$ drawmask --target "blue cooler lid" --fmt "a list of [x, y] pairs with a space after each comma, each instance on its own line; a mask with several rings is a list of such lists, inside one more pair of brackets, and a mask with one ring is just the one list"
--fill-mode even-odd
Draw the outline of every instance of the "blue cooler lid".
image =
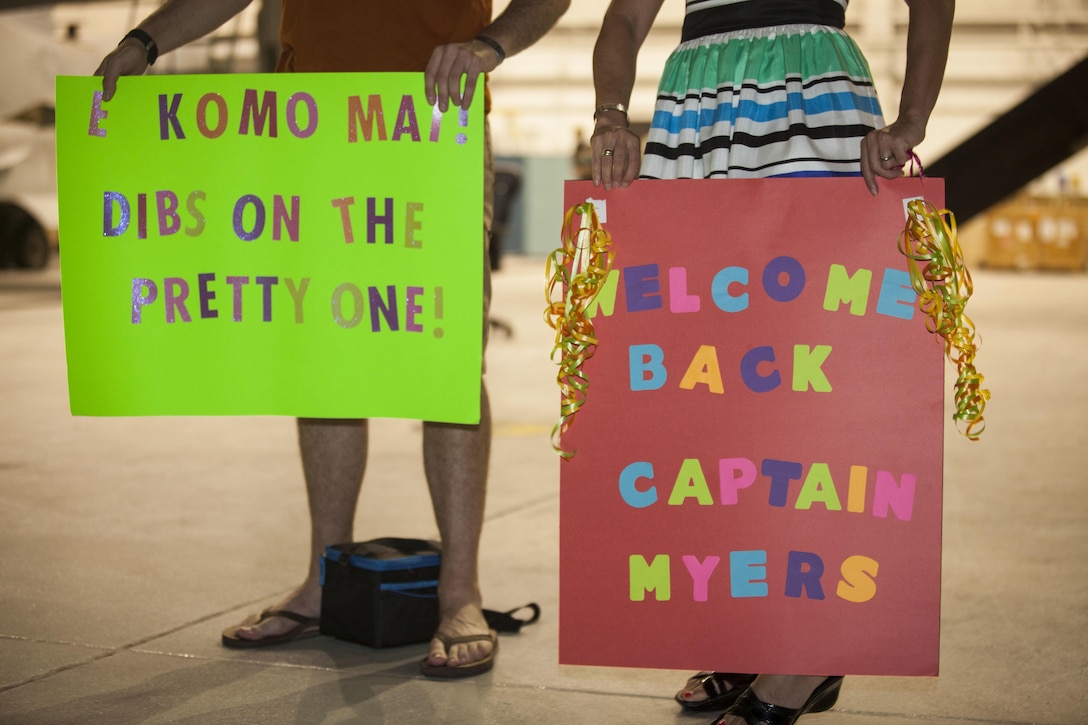
[[324, 558], [330, 561], [342, 564], [346, 563], [355, 568], [380, 572], [439, 566], [441, 561], [440, 546], [437, 542], [414, 539], [383, 538], [365, 542], [330, 546], [326, 548]]

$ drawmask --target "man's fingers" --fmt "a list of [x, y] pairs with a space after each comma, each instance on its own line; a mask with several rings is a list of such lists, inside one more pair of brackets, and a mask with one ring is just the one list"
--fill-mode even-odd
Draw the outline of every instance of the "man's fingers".
[[438, 69], [441, 59], [441, 53], [442, 49], [438, 48], [432, 53], [425, 70], [425, 94], [427, 99], [428, 105], [434, 106], [437, 101], [437, 96], [435, 87], [437, 79]]
[[468, 72], [465, 77], [465, 88], [461, 97], [460, 108], [465, 109], [469, 109], [475, 90], [479, 74]]
[[433, 52], [425, 71], [426, 94], [428, 103], [433, 106], [436, 102], [442, 112], [447, 112], [451, 96], [449, 86], [449, 75], [453, 60], [448, 46], [439, 46]]
[[110, 59], [106, 57], [95, 72], [95, 76], [101, 76], [103, 80], [102, 83], [103, 93], [102, 100], [106, 102], [112, 99], [116, 91], [118, 73], [112, 71], [110, 65]]
[[[475, 69], [475, 55], [464, 45], [446, 46], [438, 72], [439, 92], [438, 101], [442, 110], [446, 110], [442, 105], [444, 95], [448, 102], [463, 108], [467, 108], [466, 98], [470, 101], [474, 91], [478, 73]], [[461, 89], [462, 77], [467, 76], [465, 86], [465, 93]]]
[[[493, 50], [486, 48], [487, 57], [480, 57], [469, 43], [456, 43], [435, 48], [428, 62], [425, 72], [426, 95], [428, 103], [432, 106], [436, 104], [442, 112], [446, 112], [451, 104], [464, 108], [468, 108], [476, 92], [480, 74], [494, 69], [499, 64], [491, 61], [492, 57], [498, 58]], [[464, 78], [464, 89], [462, 92], [462, 78]]]

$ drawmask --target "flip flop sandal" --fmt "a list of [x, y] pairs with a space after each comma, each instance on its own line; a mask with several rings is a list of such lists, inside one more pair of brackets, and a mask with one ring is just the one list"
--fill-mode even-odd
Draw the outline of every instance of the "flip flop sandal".
[[487, 634], [481, 634], [458, 637], [450, 637], [440, 634], [435, 635], [445, 646], [448, 653], [451, 646], [479, 641], [491, 641], [492, 649], [490, 653], [482, 659], [463, 665], [430, 665], [425, 657], [420, 663], [420, 671], [424, 676], [436, 678], [464, 678], [478, 675], [490, 671], [494, 664], [498, 646], [498, 638], [496, 630], [492, 630]]
[[685, 686], [684, 690], [695, 690], [700, 686], [707, 695], [706, 699], [696, 701], [686, 700], [678, 693], [674, 699], [685, 709], [691, 711], [718, 710], [727, 708], [733, 704], [755, 679], [757, 675], [747, 674], [710, 672], [699, 672], [691, 678]]
[[[274, 610], [269, 608], [254, 616], [249, 617], [242, 623], [228, 628], [222, 632], [222, 645], [231, 648], [252, 648], [278, 645], [319, 635], [319, 617], [308, 617], [285, 610]], [[257, 625], [274, 617], [280, 617], [296, 622], [292, 628], [281, 634], [262, 637], [258, 639], [247, 639], [239, 636], [238, 630], [242, 628]]]

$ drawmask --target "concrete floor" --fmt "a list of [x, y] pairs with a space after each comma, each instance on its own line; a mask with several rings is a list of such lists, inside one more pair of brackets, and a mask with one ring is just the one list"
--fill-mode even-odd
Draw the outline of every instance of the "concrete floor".
[[[536, 600], [545, 614], [538, 624], [503, 638], [497, 667], [488, 675], [460, 682], [427, 681], [416, 674], [423, 645], [379, 651], [323, 637], [272, 650], [234, 651], [219, 645], [219, 631], [292, 588], [304, 571], [308, 530], [292, 420], [281, 418], [75, 419], [68, 413], [58, 272], [0, 274], [0, 723], [585, 723], [697, 723], [713, 719], [680, 714], [670, 697], [688, 673], [561, 666], [557, 663], [558, 465], [546, 439], [556, 411], [549, 331], [542, 321], [543, 262], [510, 257], [496, 279], [495, 314], [514, 328], [514, 337], [495, 336], [488, 355], [496, 431], [482, 564], [486, 605], [497, 610]], [[942, 675], [934, 679], [855, 677], [848, 679], [836, 710], [803, 721], [846, 725], [1088, 723], [1088, 432], [1088, 278], [1079, 275], [979, 272], [970, 311], [984, 338], [978, 364], [994, 394], [983, 441], [971, 444], [949, 429], [946, 446]], [[358, 514], [357, 538], [436, 535], [419, 462], [419, 423], [375, 421], [368, 479]]]

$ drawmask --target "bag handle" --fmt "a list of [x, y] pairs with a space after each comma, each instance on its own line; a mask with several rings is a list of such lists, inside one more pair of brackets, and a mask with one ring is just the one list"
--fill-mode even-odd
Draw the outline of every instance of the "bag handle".
[[[352, 555], [358, 553], [360, 548], [368, 545], [385, 548], [405, 556], [410, 556], [422, 554], [441, 554], [441, 546], [435, 541], [412, 538], [385, 537], [362, 542], [355, 542], [339, 546], [349, 550]], [[372, 558], [380, 559], [387, 558], [379, 555]]]
[[[499, 632], [518, 633], [523, 626], [535, 623], [539, 619], [541, 611], [539, 605], [531, 602], [505, 612], [500, 612], [485, 609], [483, 613], [489, 627]], [[522, 619], [512, 616], [517, 612], [524, 609], [528, 609], [532, 612], [529, 619]]]

